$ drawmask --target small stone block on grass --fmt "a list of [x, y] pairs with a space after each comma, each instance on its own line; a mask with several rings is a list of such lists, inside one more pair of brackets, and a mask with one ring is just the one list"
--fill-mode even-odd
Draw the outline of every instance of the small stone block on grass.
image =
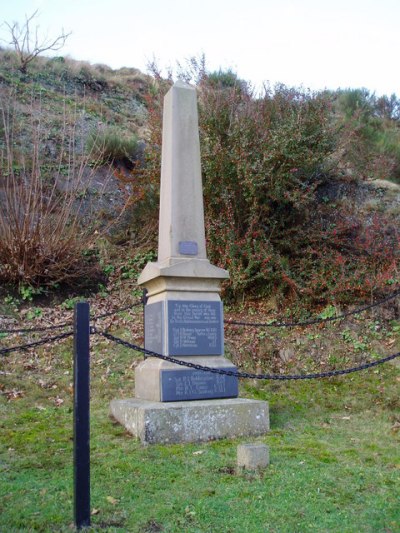
[[258, 470], [263, 469], [267, 467], [269, 463], [269, 449], [267, 445], [263, 444], [242, 444], [237, 446], [237, 464], [239, 468], [249, 470]]

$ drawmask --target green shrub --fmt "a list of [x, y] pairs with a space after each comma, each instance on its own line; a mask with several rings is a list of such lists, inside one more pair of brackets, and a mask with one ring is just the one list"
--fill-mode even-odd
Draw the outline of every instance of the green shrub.
[[87, 142], [87, 150], [90, 155], [96, 159], [100, 159], [109, 162], [118, 162], [133, 163], [136, 157], [138, 145], [138, 139], [136, 135], [123, 132], [117, 128], [109, 127], [109, 128], [96, 132], [92, 132], [89, 136]]
[[[278, 302], [292, 298], [301, 298], [303, 302], [347, 301], [351, 295], [364, 297], [395, 275], [400, 243], [394, 227], [386, 236], [387, 220], [365, 222], [349, 208], [320, 204], [315, 193], [320, 184], [338, 174], [333, 155], [338, 148], [339, 131], [333, 118], [332, 95], [310, 93], [279, 85], [260, 96], [254, 96], [245, 83], [233, 83], [236, 77], [229, 71], [209, 75], [204, 71], [199, 73], [197, 80], [202, 169], [208, 255], [212, 262], [229, 270], [230, 280], [225, 289], [225, 295], [237, 298], [244, 294], [258, 296], [273, 294]], [[162, 98], [172, 82], [158, 78], [148, 99], [150, 137], [147, 152], [147, 165], [136, 178], [141, 186], [142, 203], [148, 207], [147, 216], [156, 217], [160, 168], [161, 144]], [[366, 139], [375, 135], [365, 130], [374, 127], [374, 119], [362, 122]], [[343, 226], [335, 233], [334, 224], [337, 217]], [[351, 100], [351, 105], [357, 110], [360, 106]]]
[[334, 149], [334, 135], [329, 122], [330, 110], [329, 101], [321, 97], [280, 86], [256, 99], [246, 90], [234, 88], [220, 92], [206, 86], [201, 89], [200, 112], [205, 201], [210, 258], [214, 261], [222, 261], [231, 272], [231, 289], [235, 295], [247, 290], [258, 294], [271, 292], [276, 286], [290, 292], [298, 288], [285, 259], [292, 251], [287, 237], [297, 230], [297, 226], [308, 221], [315, 187], [321, 180], [323, 163]]
[[395, 181], [400, 180], [400, 151], [399, 116], [400, 102], [394, 94], [389, 98], [385, 96], [378, 98], [366, 89], [339, 90], [335, 95], [337, 112], [337, 120], [341, 130], [341, 137], [339, 147], [343, 153], [342, 158], [345, 165], [357, 176], [361, 177], [387, 179]]
[[219, 70], [207, 74], [207, 84], [217, 89], [235, 88], [244, 89], [247, 85], [245, 81], [239, 79], [236, 73], [230, 69], [226, 70], [219, 69]]
[[[245, 83], [215, 87], [215, 76], [204, 75], [198, 84], [198, 97], [205, 211], [208, 253], [213, 262], [227, 268], [231, 276], [228, 292], [235, 297], [246, 291], [259, 294], [271, 292], [275, 286], [282, 288], [282, 292], [296, 290], [296, 281], [292, 279], [286, 257], [289, 253], [288, 237], [300, 223], [307, 223], [315, 188], [321, 179], [323, 163], [335, 148], [335, 133], [330, 125], [330, 101], [326, 98], [280, 86], [273, 91], [268, 91], [261, 97], [255, 98]], [[147, 167], [144, 171], [143, 183], [148, 195], [154, 196], [160, 171], [161, 123], [161, 99], [170, 84], [159, 84], [160, 93], [157, 98], [149, 97], [150, 130], [151, 138], [147, 155]], [[218, 78], [225, 79], [220, 72]]]

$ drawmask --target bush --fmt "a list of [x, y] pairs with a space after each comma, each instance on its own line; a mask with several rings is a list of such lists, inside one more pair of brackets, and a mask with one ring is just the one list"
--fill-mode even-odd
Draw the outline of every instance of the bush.
[[341, 131], [341, 136], [339, 148], [342, 153], [341, 162], [357, 176], [363, 178], [376, 178], [400, 181], [400, 135], [399, 131], [400, 103], [394, 94], [389, 98], [385, 96], [378, 98], [365, 89], [339, 90], [336, 95], [337, 121]]
[[[213, 74], [210, 78], [205, 74], [198, 83], [198, 98], [208, 254], [212, 262], [229, 269], [231, 277], [228, 293], [237, 297], [245, 291], [255, 294], [267, 293], [278, 287], [285, 292], [297, 286], [287, 268], [288, 236], [301, 223], [306, 223], [315, 188], [323, 176], [323, 164], [335, 147], [334, 132], [330, 125], [330, 100], [323, 97], [280, 86], [268, 91], [261, 97], [255, 98], [245, 83], [218, 85]], [[161, 99], [170, 84], [160, 82], [158, 98], [149, 97], [150, 128], [151, 136], [147, 167], [143, 183], [149, 194], [154, 194], [155, 180], [160, 174], [161, 122]]]
[[[65, 118], [64, 144], [59, 145], [59, 153], [53, 159], [45, 158], [48, 131], [41, 122], [41, 105], [33, 101], [29, 111], [17, 104], [10, 92], [4, 92], [0, 100], [1, 115], [0, 176], [0, 282], [27, 287], [53, 287], [60, 284], [71, 285], [92, 284], [100, 275], [101, 271], [96, 259], [95, 248], [95, 224], [83, 226], [80, 221], [79, 213], [85, 196], [85, 192], [90, 183], [85, 159], [77, 154], [73, 140], [74, 131], [68, 131], [67, 124], [74, 124], [74, 117]], [[66, 187], [59, 187], [62, 179], [68, 182]]]
[[[350, 296], [362, 296], [383, 285], [396, 271], [399, 245], [397, 232], [382, 240], [388, 222], [383, 219], [372, 227], [353, 211], [333, 205], [321, 205], [315, 193], [320, 184], [338, 174], [333, 155], [338, 147], [338, 128], [333, 119], [333, 100], [330, 94], [314, 94], [279, 85], [256, 97], [244, 82], [231, 83], [235, 78], [229, 70], [225, 78], [221, 71], [210, 76], [203, 69], [197, 79], [204, 198], [208, 254], [211, 262], [229, 270], [230, 280], [225, 289], [227, 297], [239, 298], [245, 293], [250, 296], [274, 295], [278, 301], [300, 297], [304, 301], [325, 301], [333, 295], [336, 301], [347, 301]], [[147, 166], [137, 178], [142, 188], [143, 203], [148, 206], [147, 216], [157, 216], [156, 207], [160, 172], [162, 99], [171, 82], [158, 77], [148, 100], [150, 138], [147, 153]], [[363, 234], [374, 235], [368, 242], [385, 243], [384, 250], [378, 247], [372, 254], [368, 249], [368, 243], [362, 240]], [[336, 235], [333, 229], [337, 217], [344, 226]]]
[[235, 292], [246, 290], [269, 291], [276, 285], [287, 284], [291, 276], [286, 270], [283, 258], [286, 254], [284, 235], [309, 218], [309, 209], [315, 187], [320, 182], [322, 165], [334, 147], [334, 138], [329, 123], [329, 102], [320, 97], [303, 93], [280, 86], [257, 99], [247, 92], [234, 90], [214, 91], [206, 86], [201, 91], [200, 105], [202, 149], [207, 220], [209, 221], [208, 240], [211, 245], [210, 254], [214, 262], [219, 257], [223, 259], [232, 276], [232, 287]]

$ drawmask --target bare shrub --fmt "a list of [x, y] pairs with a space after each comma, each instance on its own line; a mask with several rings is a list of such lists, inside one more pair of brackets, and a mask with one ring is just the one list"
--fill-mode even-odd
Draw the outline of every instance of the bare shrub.
[[75, 117], [64, 116], [63, 123], [57, 142], [59, 152], [52, 159], [45, 156], [48, 139], [46, 127], [42, 122], [41, 103], [32, 100], [29, 111], [18, 103], [12, 92], [1, 94], [0, 102], [0, 282], [35, 287], [50, 287], [59, 284], [77, 285], [100, 276], [100, 268], [95, 254], [96, 222], [87, 217], [83, 225], [81, 212], [93, 174], [93, 164], [89, 167], [90, 156], [84, 156], [77, 137]]
[[17, 22], [10, 23], [5, 21], [5, 24], [9, 31], [11, 40], [9, 44], [13, 46], [19, 59], [19, 69], [24, 75], [27, 71], [28, 65], [40, 54], [46, 51], [56, 51], [61, 49], [64, 45], [70, 33], [65, 33], [63, 29], [61, 34], [55, 38], [40, 37], [39, 32], [39, 27], [32, 28], [32, 22], [37, 17], [38, 9], [33, 14], [25, 17], [25, 22], [21, 25]]

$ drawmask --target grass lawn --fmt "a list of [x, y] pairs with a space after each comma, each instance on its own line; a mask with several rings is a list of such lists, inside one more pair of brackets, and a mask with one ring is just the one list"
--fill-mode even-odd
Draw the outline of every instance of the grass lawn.
[[[271, 431], [263, 438], [212, 442], [200, 444], [143, 447], [107, 416], [110, 399], [132, 396], [134, 368], [141, 357], [123, 347], [111, 345], [101, 337], [92, 338], [91, 467], [91, 483], [92, 531], [167, 532], [362, 532], [400, 532], [400, 404], [398, 392], [400, 381], [398, 360], [368, 371], [333, 379], [298, 382], [241, 382], [241, 396], [270, 401]], [[1, 360], [0, 433], [0, 532], [49, 531], [71, 531], [73, 519], [72, 469], [72, 340], [68, 339], [58, 345], [39, 348], [33, 353], [15, 353]], [[265, 442], [270, 448], [271, 465], [264, 473], [236, 472], [236, 449], [238, 442]]]

